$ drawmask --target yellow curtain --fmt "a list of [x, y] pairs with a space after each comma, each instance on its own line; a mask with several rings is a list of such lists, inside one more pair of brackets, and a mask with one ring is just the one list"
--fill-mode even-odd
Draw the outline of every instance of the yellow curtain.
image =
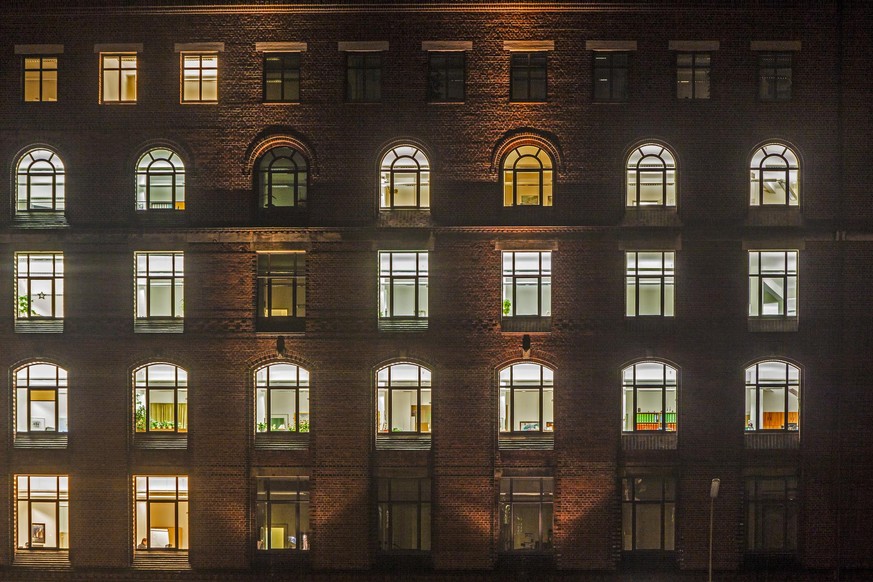
[[178, 403], [177, 424], [177, 430], [181, 432], [187, 432], [187, 403]]
[[149, 419], [150, 425], [149, 430], [173, 430], [174, 416], [172, 403], [150, 403]]

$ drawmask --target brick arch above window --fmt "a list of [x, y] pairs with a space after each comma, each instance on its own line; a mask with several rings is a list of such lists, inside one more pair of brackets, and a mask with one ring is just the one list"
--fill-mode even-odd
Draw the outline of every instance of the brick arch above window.
[[492, 150], [490, 170], [493, 177], [499, 179], [503, 166], [503, 161], [510, 152], [522, 146], [533, 146], [544, 150], [553, 161], [553, 170], [561, 172], [565, 171], [565, 161], [560, 144], [556, 137], [550, 134], [537, 130], [525, 128], [504, 134], [497, 142]]
[[295, 150], [301, 154], [307, 161], [310, 183], [318, 174], [318, 167], [315, 152], [305, 139], [286, 133], [282, 133], [259, 137], [248, 148], [245, 155], [243, 171], [244, 175], [251, 175], [255, 170], [260, 159], [271, 149], [282, 147], [287, 147]]

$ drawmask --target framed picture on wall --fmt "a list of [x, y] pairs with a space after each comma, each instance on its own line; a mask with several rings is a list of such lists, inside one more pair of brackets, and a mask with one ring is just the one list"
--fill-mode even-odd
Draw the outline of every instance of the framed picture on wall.
[[520, 431], [538, 431], [540, 428], [540, 423], [537, 421], [520, 421]]
[[44, 523], [37, 523], [35, 522], [31, 524], [31, 545], [44, 545], [46, 538], [46, 531]]
[[45, 418], [33, 417], [31, 419], [31, 431], [45, 431]]

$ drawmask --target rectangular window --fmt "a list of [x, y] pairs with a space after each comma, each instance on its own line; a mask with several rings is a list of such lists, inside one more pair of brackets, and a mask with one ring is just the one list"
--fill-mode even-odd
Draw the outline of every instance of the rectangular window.
[[710, 99], [710, 84], [711, 54], [707, 52], [677, 52], [676, 57], [676, 94], [678, 99]]
[[24, 58], [24, 102], [57, 102], [58, 62], [58, 56], [41, 57], [37, 56], [29, 56]]
[[347, 67], [346, 100], [350, 102], [379, 102], [381, 98], [382, 64], [382, 54], [378, 52], [349, 52], [346, 55]]
[[594, 51], [593, 98], [597, 101], [627, 101], [629, 92], [628, 83], [630, 54], [626, 52], [606, 51]]
[[797, 297], [798, 251], [749, 251], [749, 317], [797, 317]]
[[745, 482], [746, 548], [747, 552], [776, 553], [792, 553], [797, 551], [798, 505], [799, 494], [797, 476], [774, 476], [772, 477], [748, 477]]
[[674, 313], [674, 264], [675, 252], [671, 251], [664, 252], [658, 251], [632, 251], [626, 253], [626, 316], [630, 317], [641, 316], [663, 316], [672, 317]]
[[552, 255], [551, 251], [506, 251], [502, 253], [503, 269], [503, 281], [502, 312], [504, 318], [513, 317], [551, 317], [551, 269]]
[[283, 550], [308, 550], [311, 536], [309, 514], [310, 504], [309, 477], [272, 477], [257, 479], [256, 523], [258, 534], [257, 547], [258, 551]]
[[554, 479], [550, 477], [538, 478], [501, 478], [499, 500], [500, 538], [499, 551], [504, 552], [529, 551], [548, 551], [552, 550], [553, 519]]
[[16, 547], [18, 551], [35, 549], [46, 550], [69, 550], [69, 477], [65, 475], [15, 475], [16, 522]]
[[510, 101], [519, 102], [530, 102], [547, 101], [547, 52], [512, 52], [511, 57]]
[[64, 294], [64, 258], [62, 252], [15, 252], [15, 257], [17, 288], [16, 300], [16, 319], [21, 320], [55, 320], [64, 318], [63, 298]]
[[137, 54], [101, 54], [101, 76], [102, 80], [101, 103], [134, 103], [137, 99]]
[[136, 319], [165, 319], [182, 318], [184, 310], [184, 254], [180, 252], [137, 252], [135, 256], [136, 280]]
[[383, 552], [402, 551], [431, 551], [431, 480], [427, 478], [379, 478], [378, 483], [378, 515], [380, 548]]
[[654, 550], [669, 551], [675, 550], [675, 516], [676, 482], [673, 477], [648, 475], [626, 477], [622, 479], [622, 551]]
[[212, 53], [196, 54], [192, 53], [182, 53], [182, 103], [203, 102], [218, 102], [218, 53]]
[[135, 476], [135, 539], [137, 551], [158, 550], [187, 550], [189, 546], [189, 495], [188, 476]]
[[432, 102], [463, 102], [465, 98], [465, 53], [461, 51], [453, 52], [443, 52], [431, 51], [429, 55], [428, 88], [428, 100]]
[[263, 68], [264, 79], [263, 96], [264, 101], [276, 103], [283, 102], [300, 102], [300, 52], [289, 52], [287, 53], [264, 53]]
[[295, 327], [295, 323], [301, 323], [306, 313], [306, 254], [302, 253], [274, 252], [276, 253], [258, 253], [258, 329], [283, 329]]
[[759, 99], [767, 101], [775, 101], [790, 100], [792, 91], [792, 52], [762, 52], [758, 54], [759, 77]]
[[428, 252], [394, 252], [384, 251], [379, 253], [380, 271], [380, 318], [399, 318], [426, 319], [428, 315]]

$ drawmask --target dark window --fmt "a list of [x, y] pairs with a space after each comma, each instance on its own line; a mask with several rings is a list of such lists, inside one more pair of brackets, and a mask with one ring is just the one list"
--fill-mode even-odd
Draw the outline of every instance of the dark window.
[[499, 500], [500, 538], [499, 551], [504, 552], [527, 551], [547, 551], [552, 550], [554, 482], [553, 478], [501, 478]]
[[377, 397], [376, 424], [378, 433], [430, 433], [432, 429], [431, 398], [431, 372], [426, 368], [410, 363], [393, 364], [377, 372]]
[[379, 102], [381, 98], [382, 54], [377, 52], [353, 52], [347, 54], [347, 73], [346, 100], [350, 102]]
[[290, 329], [306, 315], [306, 253], [276, 253], [258, 253], [258, 329]]
[[547, 97], [547, 54], [543, 52], [528, 53], [524, 52], [512, 52], [511, 57], [511, 77], [510, 100], [523, 102], [528, 101], [545, 101]]
[[701, 52], [691, 52], [685, 53], [681, 52], [676, 54], [676, 94], [678, 99], [710, 99], [710, 84], [711, 54]]
[[383, 478], [378, 480], [378, 516], [380, 549], [385, 552], [400, 551], [431, 551], [431, 480], [427, 478]]
[[596, 51], [594, 55], [593, 94], [595, 101], [627, 101], [629, 92], [628, 85], [629, 59], [629, 52]]
[[310, 494], [308, 477], [257, 478], [257, 504], [256, 513], [258, 537], [257, 549], [261, 551], [274, 550], [309, 550], [309, 543], [311, 535], [309, 517]]
[[637, 476], [622, 478], [622, 551], [654, 550], [671, 551], [675, 550], [675, 511], [676, 483], [674, 478], [657, 476]]
[[533, 363], [519, 363], [502, 369], [499, 373], [499, 429], [501, 433], [538, 433], [554, 431], [554, 372], [549, 368]]
[[23, 96], [25, 102], [57, 102], [58, 62], [58, 57], [54, 56], [46, 57], [35, 57], [24, 57], [24, 92]]
[[745, 482], [746, 550], [750, 552], [775, 553], [794, 553], [797, 549], [798, 505], [799, 496], [797, 478], [793, 476], [783, 477], [748, 477]]
[[271, 149], [263, 155], [259, 162], [258, 171], [260, 208], [297, 207], [305, 207], [307, 199], [308, 181], [308, 166], [307, 161], [301, 153], [289, 147], [279, 147]]
[[172, 364], [152, 364], [139, 369], [135, 374], [135, 431], [139, 433], [144, 432], [169, 432], [188, 433], [188, 406], [187, 371]]
[[664, 431], [673, 432], [677, 430], [677, 370], [669, 365], [653, 361], [637, 363], [622, 370], [622, 407], [623, 417], [622, 428], [623, 432]]
[[792, 91], [792, 52], [761, 52], [758, 57], [759, 71], [759, 99], [769, 101], [790, 100]]
[[465, 52], [429, 52], [428, 100], [434, 102], [462, 102], [465, 98]]
[[292, 364], [274, 364], [259, 369], [256, 374], [256, 402], [255, 406], [256, 418], [256, 429], [257, 433], [274, 432], [291, 432], [308, 433], [310, 429], [310, 375], [307, 370]]
[[745, 431], [791, 431], [795, 432], [799, 430], [800, 399], [799, 395], [800, 385], [800, 370], [795, 366], [783, 361], [763, 361], [745, 369]]
[[300, 98], [300, 53], [294, 52], [292, 53], [268, 53], [264, 55], [264, 95], [264, 102], [298, 102]]

